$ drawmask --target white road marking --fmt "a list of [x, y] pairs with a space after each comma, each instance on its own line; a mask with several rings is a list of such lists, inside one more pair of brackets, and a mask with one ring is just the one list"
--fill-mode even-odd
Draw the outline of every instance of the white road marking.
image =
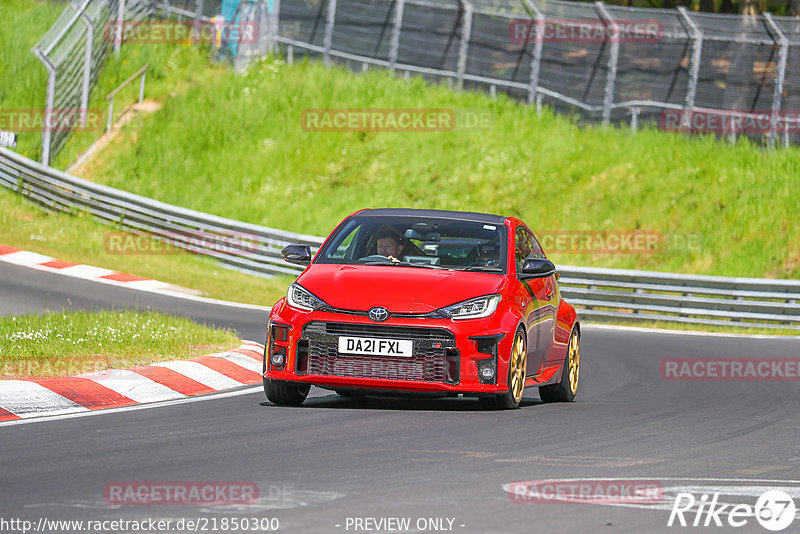
[[0, 259], [3, 261], [22, 266], [26, 266], [30, 267], [41, 263], [45, 263], [54, 260], [54, 258], [29, 251], [21, 251], [0, 255]]
[[244, 395], [259, 392], [263, 395], [263, 390], [261, 385], [244, 389], [201, 396], [191, 397], [186, 397], [174, 400], [155, 403], [143, 404], [100, 410], [88, 410], [84, 412], [35, 418], [36, 419], [23, 419], [0, 422], [0, 427], [24, 424], [41, 423], [82, 417], [99, 416], [123, 412], [144, 410], [188, 403], [200, 402]]
[[118, 271], [86, 265], [78, 265], [72, 266], [57, 270], [62, 274], [75, 277], [92, 279], [117, 273]]
[[101, 385], [137, 402], [155, 402], [180, 398], [185, 396], [165, 386], [129, 370], [114, 370], [113, 374], [101, 375], [94, 373], [79, 376], [90, 379]]
[[219, 355], [214, 355], [220, 358], [227, 360], [242, 367], [260, 374], [262, 371], [262, 363], [248, 356], [236, 353], [227, 353]]
[[239, 382], [197, 362], [187, 361], [174, 361], [168, 362], [153, 364], [155, 366], [167, 368], [187, 377], [215, 390], [220, 390], [245, 385]]
[[1, 380], [0, 385], [0, 407], [22, 418], [37, 417], [47, 414], [54, 415], [87, 411], [89, 410], [35, 382], [17, 380]]

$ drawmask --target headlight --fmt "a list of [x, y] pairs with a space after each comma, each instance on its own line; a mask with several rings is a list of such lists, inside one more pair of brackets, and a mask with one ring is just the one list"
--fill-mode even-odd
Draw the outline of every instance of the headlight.
[[288, 287], [286, 300], [289, 305], [296, 308], [307, 311], [311, 311], [322, 308], [327, 306], [327, 304], [296, 283], [293, 283]]
[[437, 310], [442, 314], [454, 320], [463, 319], [473, 319], [486, 317], [494, 313], [501, 299], [500, 295], [495, 294], [480, 297], [460, 302], [450, 306]]

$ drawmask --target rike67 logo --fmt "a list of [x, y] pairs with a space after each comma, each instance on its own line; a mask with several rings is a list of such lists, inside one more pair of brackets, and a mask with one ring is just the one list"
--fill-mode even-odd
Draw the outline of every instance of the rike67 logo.
[[796, 507], [791, 495], [782, 490], [772, 489], [761, 494], [754, 506], [747, 504], [719, 503], [720, 494], [716, 492], [712, 495], [704, 494], [697, 498], [691, 493], [678, 493], [674, 502], [667, 526], [694, 527], [741, 527], [747, 525], [753, 517], [764, 528], [770, 531], [780, 531], [785, 529], [794, 521], [796, 513]]

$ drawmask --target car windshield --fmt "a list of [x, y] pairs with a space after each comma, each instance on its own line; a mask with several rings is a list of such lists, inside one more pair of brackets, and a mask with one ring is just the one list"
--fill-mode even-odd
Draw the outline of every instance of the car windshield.
[[506, 230], [504, 224], [488, 224], [483, 222], [412, 216], [362, 216], [356, 215], [344, 223], [328, 241], [316, 259], [317, 263], [382, 265], [400, 267], [413, 267], [506, 273]]

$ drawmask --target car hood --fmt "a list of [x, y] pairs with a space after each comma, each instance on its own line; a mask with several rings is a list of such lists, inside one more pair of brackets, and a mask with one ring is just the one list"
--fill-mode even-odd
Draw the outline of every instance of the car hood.
[[333, 307], [345, 309], [365, 311], [375, 306], [384, 306], [392, 313], [426, 313], [468, 299], [498, 292], [503, 284], [504, 276], [494, 273], [451, 271], [416, 267], [320, 264], [314, 264], [298, 278], [297, 283]]

